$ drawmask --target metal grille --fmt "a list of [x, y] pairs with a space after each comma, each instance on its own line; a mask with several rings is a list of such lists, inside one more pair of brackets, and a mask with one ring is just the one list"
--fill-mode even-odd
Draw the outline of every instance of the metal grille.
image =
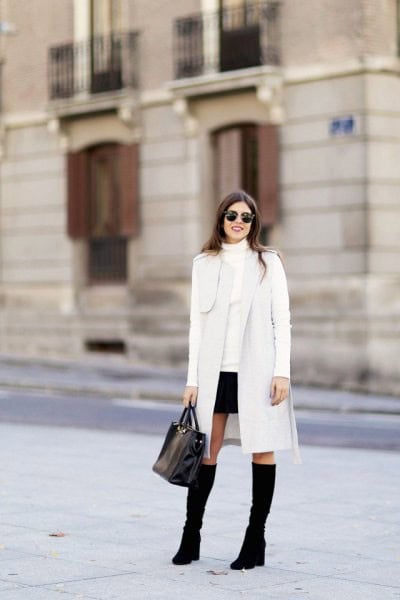
[[188, 77], [192, 77], [214, 72], [228, 71], [264, 65], [278, 65], [280, 60], [279, 3], [274, 1], [270, 2], [248, 2], [236, 7], [225, 8], [215, 13], [203, 13], [178, 19], [174, 23], [174, 56], [175, 78], [179, 79]]
[[127, 278], [127, 242], [126, 238], [118, 237], [111, 237], [109, 238], [93, 238], [89, 239], [89, 249], [88, 265], [89, 279], [91, 283], [102, 282], [124, 282]]
[[84, 42], [64, 44], [49, 48], [48, 65], [48, 75], [49, 95], [50, 99], [68, 98], [80, 93], [87, 92], [93, 94], [127, 88], [136, 88], [138, 84], [138, 34], [133, 32], [115, 33], [105, 36], [95, 36]]

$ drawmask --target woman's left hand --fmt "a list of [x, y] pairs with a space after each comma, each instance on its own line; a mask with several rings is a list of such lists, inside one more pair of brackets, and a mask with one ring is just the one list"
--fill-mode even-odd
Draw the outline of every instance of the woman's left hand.
[[287, 398], [289, 393], [289, 378], [278, 376], [272, 378], [270, 391], [271, 403], [273, 405], [277, 405]]

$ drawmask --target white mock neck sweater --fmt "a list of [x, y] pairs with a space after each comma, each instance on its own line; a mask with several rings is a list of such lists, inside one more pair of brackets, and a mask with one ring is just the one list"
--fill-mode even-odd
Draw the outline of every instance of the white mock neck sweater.
[[240, 341], [239, 337], [240, 331], [241, 309], [241, 302], [245, 257], [251, 250], [246, 237], [239, 242], [235, 243], [222, 243], [221, 259], [234, 268], [234, 276], [230, 300], [227, 327], [227, 331], [225, 339], [223, 356], [220, 371], [226, 371], [237, 372], [239, 367], [240, 351], [239, 345]]

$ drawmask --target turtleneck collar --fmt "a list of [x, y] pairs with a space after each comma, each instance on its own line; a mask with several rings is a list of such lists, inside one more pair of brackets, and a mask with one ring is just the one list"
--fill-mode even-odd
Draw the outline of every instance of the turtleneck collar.
[[244, 238], [239, 242], [233, 243], [222, 242], [221, 246], [223, 250], [230, 252], [240, 252], [244, 251], [249, 248], [249, 244], [247, 238], [248, 237]]

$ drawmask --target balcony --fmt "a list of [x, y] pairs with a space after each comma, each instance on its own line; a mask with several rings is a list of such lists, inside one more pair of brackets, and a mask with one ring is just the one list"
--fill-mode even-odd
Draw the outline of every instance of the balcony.
[[133, 31], [123, 33], [115, 33], [105, 36], [96, 36], [84, 41], [76, 43], [69, 43], [50, 47], [48, 54], [48, 93], [52, 106], [69, 107], [70, 112], [78, 112], [86, 104], [107, 108], [111, 96], [120, 96], [124, 92], [128, 92], [138, 88], [138, 34]]
[[279, 2], [265, 0], [264, 2], [244, 3], [240, 6], [223, 9], [214, 13], [204, 13], [177, 19], [174, 24], [174, 72], [175, 80], [203, 77], [266, 66], [277, 67], [280, 61]]

